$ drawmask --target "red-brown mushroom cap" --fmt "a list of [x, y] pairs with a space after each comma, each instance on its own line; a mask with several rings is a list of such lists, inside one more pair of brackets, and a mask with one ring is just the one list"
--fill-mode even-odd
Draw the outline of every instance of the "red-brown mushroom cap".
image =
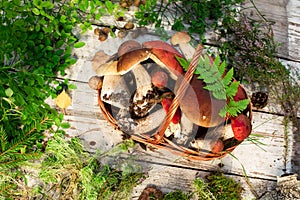
[[182, 55], [171, 45], [165, 42], [159, 40], [155, 40], [153, 41], [148, 41], [143, 43], [143, 47], [150, 49], [160, 49], [171, 52], [180, 57], [182, 57]]
[[152, 54], [150, 57], [153, 61], [162, 66], [166, 66], [171, 73], [171, 74], [176, 76], [172, 78], [174, 78], [179, 76], [183, 74], [183, 69], [182, 67], [177, 60], [175, 56], [183, 57], [174, 47], [167, 43], [162, 41], [156, 40], [153, 41], [143, 42], [143, 47], [150, 49]]
[[118, 73], [122, 75], [126, 73], [135, 67], [142, 62], [150, 58], [150, 53], [149, 49], [143, 48], [141, 49], [137, 49], [124, 54], [121, 56], [119, 58], [117, 65], [117, 69]]
[[177, 78], [180, 76], [184, 73], [184, 71], [182, 67], [176, 58], [174, 53], [166, 50], [153, 48], [151, 51], [150, 58], [159, 65], [164, 66], [173, 74], [171, 75], [176, 75], [174, 76], [176, 77], [172, 76], [172, 78]]
[[[205, 84], [202, 80], [198, 79], [196, 75], [194, 75], [187, 89], [185, 94], [182, 99], [179, 103], [181, 110], [186, 116], [189, 120], [198, 125], [204, 127], [213, 127], [218, 125], [224, 122], [224, 118], [219, 115], [220, 110], [225, 106], [226, 102], [225, 100], [218, 100], [213, 97], [209, 91], [203, 88]], [[183, 79], [177, 81], [175, 88], [175, 94]]]

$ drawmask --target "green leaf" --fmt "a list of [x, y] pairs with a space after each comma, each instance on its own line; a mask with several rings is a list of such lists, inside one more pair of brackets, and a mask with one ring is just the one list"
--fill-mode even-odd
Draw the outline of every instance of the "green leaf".
[[187, 60], [176, 55], [175, 56], [176, 58], [180, 64], [184, 69], [186, 71], [187, 70], [189, 65], [189, 61], [187, 61]]
[[229, 85], [231, 82], [233, 78], [233, 68], [231, 68], [226, 74], [223, 79], [222, 81], [225, 86]]
[[70, 128], [71, 127], [69, 123], [65, 122], [64, 122], [60, 124], [61, 128], [66, 129]]
[[40, 24], [38, 24], [35, 26], [35, 29], [38, 33], [40, 30]]
[[13, 93], [14, 93], [12, 89], [11, 88], [7, 88], [5, 91], [6, 96], [8, 97], [12, 97]]
[[35, 15], [40, 15], [40, 13], [39, 9], [35, 8], [33, 8], [32, 11]]
[[72, 84], [71, 83], [68, 87], [70, 88], [68, 89], [77, 89], [76, 85]]
[[40, 5], [42, 7], [44, 7], [48, 9], [52, 9], [54, 6], [54, 4], [49, 1], [42, 1]]
[[105, 1], [105, 3], [108, 13], [111, 14], [113, 13], [114, 6], [112, 2], [110, 1]]
[[74, 48], [80, 48], [84, 46], [85, 44], [85, 42], [78, 42], [74, 44]]
[[236, 94], [240, 83], [238, 82], [232, 82], [230, 86], [226, 88], [226, 92], [229, 97], [234, 97]]

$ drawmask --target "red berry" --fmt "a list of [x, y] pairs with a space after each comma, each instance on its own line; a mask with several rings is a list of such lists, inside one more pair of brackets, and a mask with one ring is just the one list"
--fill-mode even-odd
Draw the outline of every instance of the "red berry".
[[239, 85], [238, 88], [237, 92], [234, 97], [233, 96], [234, 101], [239, 101], [240, 100], [247, 99], [247, 95], [245, 91], [242, 87], [243, 86]]
[[239, 141], [241, 141], [245, 139], [250, 135], [252, 128], [251, 123], [249, 119], [246, 115], [242, 114], [241, 114], [236, 117], [231, 118], [231, 125], [234, 135], [235, 138]]
[[[164, 110], [165, 110], [166, 114], [168, 112], [171, 104], [172, 103], [172, 99], [170, 98], [163, 98], [161, 102], [162, 105]], [[180, 122], [181, 116], [181, 110], [178, 108], [175, 113], [172, 119], [172, 123], [176, 124]]]

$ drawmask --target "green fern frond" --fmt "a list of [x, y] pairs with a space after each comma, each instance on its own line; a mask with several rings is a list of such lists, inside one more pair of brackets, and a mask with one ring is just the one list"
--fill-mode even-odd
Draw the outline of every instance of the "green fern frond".
[[[220, 116], [224, 117], [228, 115], [233, 116], [237, 116], [241, 112], [246, 109], [249, 104], [249, 99], [246, 99], [238, 101], [234, 101], [233, 97], [235, 96], [238, 90], [238, 87], [240, 83], [236, 81], [234, 83], [233, 75], [234, 71], [233, 68], [229, 69], [226, 73], [227, 66], [225, 61], [221, 62], [219, 55], [215, 58], [213, 64], [209, 58], [206, 54], [205, 56], [200, 58], [196, 69], [194, 74], [199, 76], [197, 78], [202, 80], [206, 84], [203, 88], [211, 92], [212, 96], [217, 99], [222, 100], [228, 101], [224, 108], [221, 109], [219, 113]], [[190, 63], [188, 61], [182, 58], [177, 57], [179, 62], [186, 71]]]
[[229, 87], [226, 87], [226, 92], [227, 96], [231, 97], [235, 96], [236, 93], [238, 89], [238, 87], [240, 83], [241, 82], [232, 82]]
[[231, 68], [226, 74], [222, 80], [222, 83], [226, 86], [227, 86], [232, 82], [233, 76], [233, 68]]
[[244, 100], [235, 101], [233, 100], [229, 101], [229, 102], [226, 106], [226, 112], [230, 114], [230, 115], [234, 117], [236, 116], [244, 110], [246, 109], [249, 104], [249, 99], [242, 99]]

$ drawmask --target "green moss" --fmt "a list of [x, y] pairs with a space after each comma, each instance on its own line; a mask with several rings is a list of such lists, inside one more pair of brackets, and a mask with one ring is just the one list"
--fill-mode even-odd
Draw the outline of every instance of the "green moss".
[[191, 199], [192, 195], [193, 194], [189, 192], [185, 192], [178, 190], [171, 192], [165, 195], [163, 199], [164, 200], [187, 200]]
[[207, 177], [208, 183], [208, 187], [209, 189], [217, 199], [228, 200], [237, 200], [241, 199], [241, 195], [242, 189], [241, 185], [233, 179], [225, 176], [224, 174], [217, 172], [219, 173], [213, 173], [208, 176]]

